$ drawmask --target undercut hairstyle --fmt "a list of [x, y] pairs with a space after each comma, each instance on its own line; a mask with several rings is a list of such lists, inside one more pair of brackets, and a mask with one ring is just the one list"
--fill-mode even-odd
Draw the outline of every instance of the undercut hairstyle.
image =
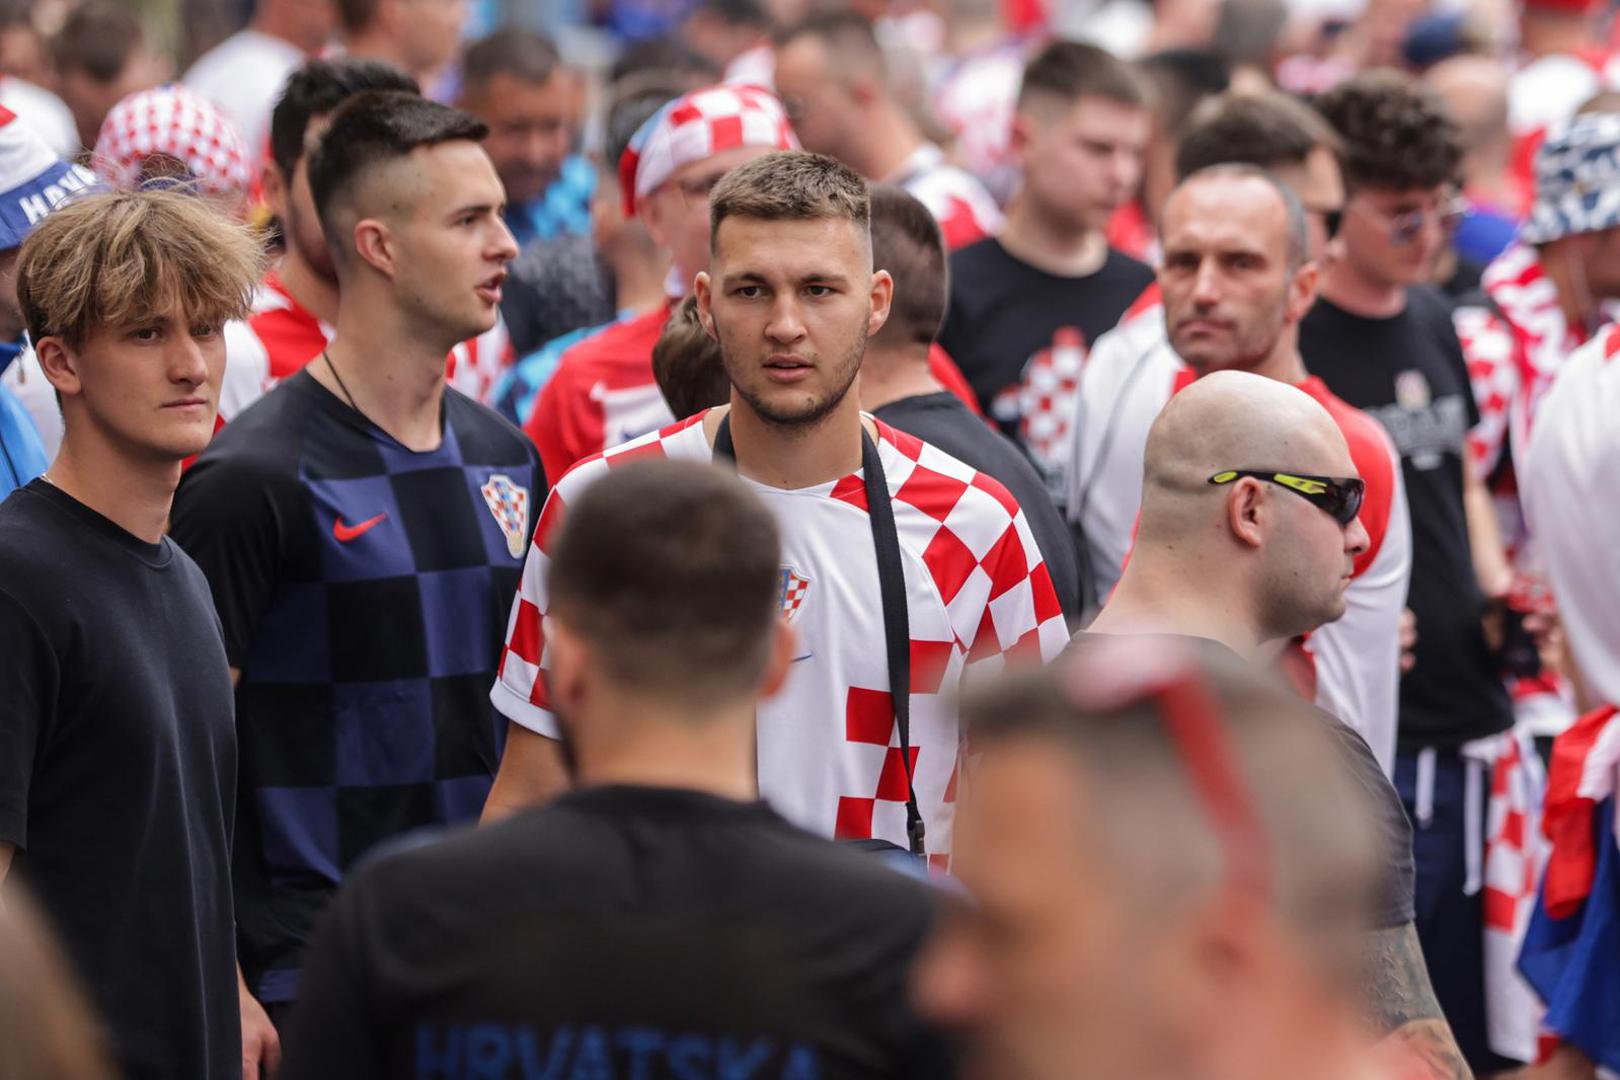
[[554, 42], [543, 34], [523, 27], [503, 26], [466, 48], [462, 61], [463, 97], [470, 98], [483, 91], [497, 75], [507, 74], [525, 83], [537, 85], [546, 83], [561, 68], [561, 57]]
[[659, 85], [674, 84], [683, 92], [718, 82], [723, 74], [720, 68], [684, 44], [671, 38], [653, 38], [631, 44], [620, 53], [607, 71], [607, 84], [615, 94], [626, 94]]
[[312, 196], [325, 236], [340, 266], [349, 259], [349, 240], [338, 220], [338, 213], [349, 203], [365, 174], [408, 156], [417, 149], [455, 141], [481, 142], [488, 133], [488, 125], [468, 114], [415, 95], [397, 91], [369, 91], [350, 98], [333, 115], [330, 126], [311, 154], [308, 170]]
[[1150, 89], [1143, 76], [1128, 63], [1097, 46], [1080, 42], [1059, 40], [1048, 44], [1029, 61], [1025, 68], [1016, 106], [1021, 110], [1038, 103], [1055, 103], [1067, 108], [1087, 97], [1100, 98], [1136, 108], [1147, 108], [1151, 102]]
[[1285, 247], [1285, 260], [1290, 274], [1296, 271], [1308, 260], [1308, 236], [1306, 214], [1300, 199], [1288, 184], [1282, 182], [1271, 172], [1255, 164], [1233, 162], [1206, 167], [1181, 180], [1175, 190], [1208, 180], [1245, 178], [1259, 181], [1274, 191], [1284, 205], [1286, 218]]
[[[1156, 704], [1142, 699], [1116, 705], [1078, 704], [1075, 688], [1118, 678], [1120, 641], [1085, 639], [1039, 672], [1007, 677], [964, 696], [961, 715], [972, 754], [992, 754], [1000, 744], [1033, 742], [1061, 753], [1078, 780], [1075, 827], [1096, 838], [1101, 872], [1115, 874], [1134, 912], [1148, 920], [1168, 919], [1214, 894], [1232, 878], [1227, 852], [1192, 773], [1190, 758]], [[1371, 824], [1376, 818], [1370, 795], [1352, 774], [1346, 741], [1354, 736], [1330, 732], [1325, 718], [1295, 693], [1214, 647], [1187, 646], [1177, 649], [1213, 700], [1230, 767], [1257, 818], [1257, 845], [1269, 869], [1269, 889], [1263, 899], [1340, 978], [1356, 979], [1365, 931], [1373, 926], [1384, 854]], [[1172, 643], [1144, 639], [1124, 645], [1132, 650], [1169, 648]]]
[[1179, 179], [1218, 164], [1243, 163], [1271, 169], [1303, 166], [1314, 149], [1322, 148], [1338, 156], [1343, 144], [1331, 126], [1309, 104], [1281, 92], [1268, 91], [1257, 93], [1228, 92], [1204, 102], [1190, 117], [1177, 148], [1175, 166]]
[[55, 69], [60, 76], [76, 70], [102, 86], [110, 84], [120, 76], [138, 51], [149, 46], [145, 25], [128, 3], [117, 0], [85, 0], [71, 10], [52, 42], [51, 55]]
[[946, 255], [941, 231], [935, 218], [920, 201], [896, 185], [878, 184], [870, 188], [871, 231], [874, 269], [888, 270], [894, 282], [893, 297], [888, 320], [871, 341], [876, 345], [932, 345], [945, 316], [948, 299], [948, 276]]
[[249, 228], [226, 218], [204, 201], [176, 191], [146, 190], [84, 196], [49, 215], [23, 242], [17, 263], [17, 296], [32, 340], [56, 337], [79, 349], [96, 327], [123, 327], [147, 320], [176, 302], [192, 322], [220, 326], [232, 319], [245, 318], [265, 264], [262, 242]]
[[1463, 154], [1461, 134], [1438, 95], [1418, 80], [1393, 70], [1374, 70], [1357, 75], [1316, 98], [1316, 106], [1344, 142], [1343, 163], [1347, 188], [1430, 189], [1458, 180]]
[[652, 366], [654, 378], [664, 399], [678, 420], [729, 402], [731, 383], [726, 373], [719, 343], [704, 329], [698, 316], [696, 296], [687, 295], [673, 312], [652, 350]]
[[804, 37], [812, 37], [819, 41], [827, 51], [830, 67], [840, 73], [861, 72], [887, 83], [888, 74], [886, 57], [871, 20], [855, 11], [845, 9], [816, 12], [773, 35], [778, 49]]
[[344, 32], [351, 36], [367, 30], [375, 20], [380, 4], [380, 0], [335, 0], [335, 7], [339, 23]]
[[1161, 136], [1173, 140], [1179, 137], [1195, 109], [1204, 101], [1228, 90], [1232, 71], [1227, 63], [1218, 53], [1200, 49], [1171, 49], [1154, 53], [1137, 61], [1136, 68], [1152, 87], [1153, 108]]
[[781, 616], [780, 538], [774, 517], [740, 479], [707, 463], [660, 461], [633, 463], [611, 472], [573, 501], [550, 550], [550, 614], [580, 635], [612, 678], [635, 691], [695, 705], [749, 693], [759, 686], [770, 656], [774, 626]]
[[729, 172], [715, 187], [710, 195], [711, 250], [722, 224], [729, 217], [744, 217], [770, 221], [838, 219], [849, 221], [869, 238], [870, 198], [866, 183], [857, 173], [831, 157], [802, 151], [777, 151], [761, 156]]
[[373, 60], [343, 58], [309, 60], [291, 75], [271, 115], [270, 134], [271, 159], [282, 178], [290, 183], [297, 165], [305, 151], [308, 128], [312, 121], [329, 114], [351, 97], [367, 91], [396, 91], [417, 95], [420, 88], [413, 78], [389, 64]]

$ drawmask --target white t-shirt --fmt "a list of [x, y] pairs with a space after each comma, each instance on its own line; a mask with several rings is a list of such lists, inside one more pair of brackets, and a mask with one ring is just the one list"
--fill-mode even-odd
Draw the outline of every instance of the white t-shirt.
[[1604, 704], [1620, 704], [1620, 542], [1620, 514], [1614, 492], [1614, 478], [1620, 475], [1620, 431], [1615, 427], [1620, 405], [1620, 327], [1611, 326], [1569, 355], [1541, 401], [1521, 473], [1520, 497], [1552, 583], [1554, 597], [1580, 671], [1595, 697]]
[[81, 149], [76, 123], [69, 107], [54, 94], [36, 85], [11, 76], [0, 76], [0, 105], [14, 113], [39, 134], [47, 145], [59, 158], [72, 159]]
[[[760, 792], [781, 814], [808, 830], [839, 838], [881, 838], [904, 846], [906, 785], [890, 699], [880, 592], [862, 478], [858, 472], [833, 482], [791, 492], [749, 482], [776, 517], [782, 533], [782, 604], [800, 642], [785, 688], [757, 711]], [[947, 699], [968, 669], [996, 669], [1007, 659], [1048, 660], [1064, 649], [1069, 636], [1045, 564], [1022, 512], [1002, 484], [911, 436], [874, 420], [903, 561], [911, 643], [910, 735], [917, 797], [927, 829], [927, 850], [937, 866], [947, 861], [953, 821], [960, 732], [957, 714]], [[714, 453], [701, 423], [706, 412], [578, 463], [553, 488], [541, 517], [512, 613], [492, 702], [510, 720], [550, 738], [558, 734], [545, 683], [548, 543], [569, 502], [616, 465], [651, 456], [711, 462]]]
[[[1324, 406], [1339, 426], [1368, 489], [1360, 516], [1371, 542], [1346, 593], [1346, 614], [1310, 633], [1304, 645], [1316, 673], [1315, 703], [1360, 732], [1387, 774], [1393, 767], [1399, 695], [1399, 621], [1405, 604], [1411, 569], [1411, 527], [1399, 462], [1392, 445], [1376, 421], [1333, 396], [1319, 379], [1310, 378], [1299, 387]], [[1106, 598], [1117, 582], [1135, 538], [1148, 429], [1173, 394], [1193, 380], [1193, 373], [1172, 350], [1166, 336], [1162, 306], [1140, 300], [1116, 329], [1098, 339], [1088, 357], [1080, 379], [1074, 442], [1068, 481], [1069, 514], [1082, 528], [1099, 597]]]
[[211, 102], [226, 115], [255, 159], [264, 151], [268, 138], [271, 113], [291, 73], [305, 61], [306, 55], [300, 49], [285, 40], [246, 28], [233, 35], [199, 58], [181, 79], [185, 86]]

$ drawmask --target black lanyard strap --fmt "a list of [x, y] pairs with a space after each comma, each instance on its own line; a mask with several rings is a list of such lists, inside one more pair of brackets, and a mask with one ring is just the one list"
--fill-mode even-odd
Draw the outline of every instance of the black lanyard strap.
[[[907, 832], [911, 852], [919, 857], [925, 855], [925, 827], [916, 796], [911, 756], [909, 711], [910, 661], [909, 621], [902, 561], [892, 504], [878, 448], [863, 424], [861, 428], [863, 481], [879, 580], [886, 645], [889, 686], [907, 785]], [[736, 463], [729, 414], [721, 419], [713, 447], [716, 458]]]

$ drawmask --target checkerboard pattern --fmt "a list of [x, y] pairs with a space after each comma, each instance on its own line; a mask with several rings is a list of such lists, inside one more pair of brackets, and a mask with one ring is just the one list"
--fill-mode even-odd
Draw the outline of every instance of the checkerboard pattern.
[[[1024, 516], [1005, 487], [926, 443], [878, 422], [879, 448], [892, 500], [905, 569], [911, 634], [912, 762], [932, 853], [947, 854], [959, 728], [946, 699], [968, 666], [1049, 660], [1067, 644], [1068, 635], [1052, 584]], [[806, 504], [802, 492], [785, 501], [762, 492], [783, 525], [789, 548], [813, 518], [821, 548], [832, 553], [821, 565], [794, 565], [794, 572], [808, 582], [798, 615], [811, 651], [782, 694], [761, 709], [761, 786], [779, 809], [801, 824], [834, 837], [904, 839], [905, 771], [896, 736], [863, 479], [852, 473], [820, 492], [834, 507]], [[548, 736], [557, 734], [544, 675], [548, 659], [544, 625], [550, 540], [571, 499], [614, 467], [649, 458], [713, 460], [700, 415], [582, 462], [559, 481], [544, 509], [512, 612], [493, 701], [511, 720]], [[768, 743], [771, 738], [800, 740], [777, 773]], [[842, 725], [826, 723], [828, 715], [843, 717]]]
[[634, 216], [637, 204], [683, 166], [738, 147], [756, 146], [785, 151], [799, 148], [781, 103], [767, 90], [753, 86], [718, 85], [696, 90], [670, 103], [644, 123], [631, 140], [618, 166], [627, 216]]
[[[532, 448], [512, 426], [458, 394], [446, 395], [443, 444], [432, 452], [409, 452], [300, 373], [225, 428], [188, 476], [177, 505], [206, 500], [217, 506], [214, 520], [177, 512], [176, 536], [209, 575], [225, 626], [233, 663], [243, 668], [237, 694], [242, 803], [238, 825], [239, 866], [254, 886], [237, 891], [246, 968], [292, 967], [314, 916], [352, 863], [380, 843], [416, 827], [472, 821], [480, 811], [499, 760], [506, 726], [488, 705], [510, 597], [517, 586], [535, 500], [544, 493]], [[249, 581], [260, 565], [253, 536], [220, 542], [199, 532], [230, 528], [236, 518], [242, 530], [275, 531], [277, 546], [267, 580]], [[483, 492], [488, 487], [500, 491], [502, 521]], [[516, 525], [525, 543], [510, 546], [506, 531]], [[261, 595], [262, 605], [234, 598]], [[529, 521], [511, 521], [521, 506]]]
[[174, 82], [126, 97], [110, 110], [99, 132], [90, 163], [97, 174], [114, 186], [125, 189], [135, 185], [148, 158], [159, 154], [185, 164], [190, 179], [209, 194], [228, 195], [244, 193], [251, 183], [250, 156], [232, 124], [213, 105]]

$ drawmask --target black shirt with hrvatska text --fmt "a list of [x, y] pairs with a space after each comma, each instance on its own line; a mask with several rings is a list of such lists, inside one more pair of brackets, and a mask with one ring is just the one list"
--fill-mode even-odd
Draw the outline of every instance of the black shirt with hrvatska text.
[[1490, 657], [1481, 624], [1485, 602], [1475, 574], [1463, 496], [1467, 432], [1479, 419], [1462, 350], [1451, 320], [1450, 306], [1438, 289], [1409, 289], [1406, 307], [1394, 317], [1379, 319], [1357, 316], [1320, 297], [1300, 326], [1300, 349], [1308, 368], [1342, 399], [1366, 411], [1385, 426], [1400, 456], [1412, 523], [1413, 550], [1409, 605], [1417, 618], [1416, 665], [1401, 679], [1397, 745], [1407, 751], [1433, 746], [1449, 748], [1505, 730], [1512, 722], [1511, 702]]
[[1071, 625], [1081, 612], [1076, 544], [1072, 533], [1056, 508], [1042, 478], [1028, 458], [1009, 438], [990, 427], [951, 392], [943, 391], [906, 397], [877, 408], [873, 415], [895, 427], [917, 437], [1004, 484], [1025, 514], [1047, 567], [1059, 601]]
[[203, 573], [171, 539], [148, 544], [42, 479], [36, 479], [0, 503], [0, 841], [17, 847], [7, 881], [31, 890], [63, 944], [75, 974], [110, 1033], [112, 1053], [127, 1080], [224, 1080], [241, 1076], [230, 861], [237, 765], [231, 682], [219, 623]]
[[933, 916], [930, 890], [877, 858], [798, 831], [765, 806], [676, 789], [608, 787], [582, 790], [498, 824], [369, 861], [350, 876], [309, 953], [303, 995], [287, 1028], [280, 1080], [393, 1078], [648, 1077], [850, 1078], [949, 1077], [934, 1042], [907, 1005], [907, 974]]

